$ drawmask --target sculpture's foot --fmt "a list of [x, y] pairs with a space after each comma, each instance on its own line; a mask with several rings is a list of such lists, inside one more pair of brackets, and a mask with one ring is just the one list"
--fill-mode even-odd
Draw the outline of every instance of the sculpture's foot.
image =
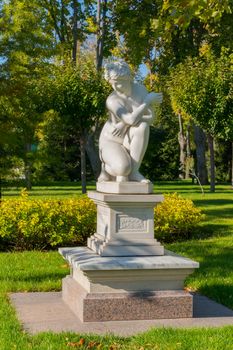
[[128, 176], [117, 176], [116, 179], [117, 182], [127, 182], [128, 180]]
[[111, 181], [111, 177], [103, 168], [102, 170], [99, 177], [98, 178], [98, 182]]
[[131, 173], [129, 177], [129, 180], [132, 181], [140, 182], [145, 183], [150, 183], [150, 180], [146, 179], [140, 172], [136, 171], [132, 173]]

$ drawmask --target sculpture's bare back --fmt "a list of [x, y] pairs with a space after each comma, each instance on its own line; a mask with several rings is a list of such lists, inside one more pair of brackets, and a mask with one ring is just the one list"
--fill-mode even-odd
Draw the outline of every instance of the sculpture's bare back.
[[160, 104], [162, 101], [162, 93], [149, 93], [144, 86], [133, 81], [130, 70], [127, 64], [123, 62], [115, 62], [105, 66], [105, 77], [113, 87], [113, 91], [107, 99], [106, 104], [109, 114], [109, 118], [102, 130], [99, 142], [100, 156], [102, 164], [102, 169], [99, 177], [98, 182], [109, 181], [114, 181], [121, 182], [126, 181], [149, 182], [139, 171], [139, 169], [147, 147], [149, 138], [149, 129], [150, 125], [153, 121], [154, 117], [153, 109], [149, 107], [154, 103]]

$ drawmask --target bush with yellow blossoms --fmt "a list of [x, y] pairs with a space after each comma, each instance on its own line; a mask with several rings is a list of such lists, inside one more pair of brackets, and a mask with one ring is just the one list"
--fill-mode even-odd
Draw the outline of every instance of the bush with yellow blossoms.
[[20, 199], [3, 200], [0, 206], [0, 235], [2, 248], [21, 250], [26, 249], [48, 249], [54, 247], [68, 245], [85, 245], [88, 237], [95, 232], [96, 224], [96, 208], [93, 202], [86, 197], [78, 199], [52, 200], [33, 200], [28, 198], [24, 191]]
[[189, 199], [185, 199], [175, 193], [165, 195], [164, 201], [157, 206], [154, 210], [155, 238], [161, 241], [166, 242], [171, 242], [183, 239], [189, 238], [200, 222], [204, 219], [205, 215], [201, 213], [200, 209], [194, 206], [193, 202]]
[[[96, 231], [96, 208], [94, 203], [86, 197], [75, 199], [51, 200], [33, 200], [29, 198], [26, 191], [22, 191], [20, 199], [2, 200], [0, 207], [0, 249], [28, 250], [33, 249], [49, 249], [64, 246], [85, 245], [88, 237]], [[165, 200], [155, 208], [155, 237], [162, 242], [171, 242], [176, 240], [188, 238], [193, 231], [204, 216], [198, 208], [196, 208], [191, 200], [185, 199], [175, 193], [170, 195], [165, 195]]]

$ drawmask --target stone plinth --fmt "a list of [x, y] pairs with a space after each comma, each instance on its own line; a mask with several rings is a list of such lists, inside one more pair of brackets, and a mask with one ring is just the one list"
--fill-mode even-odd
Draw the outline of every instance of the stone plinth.
[[66, 277], [63, 281], [63, 299], [69, 306], [75, 314], [79, 317], [82, 322], [93, 322], [129, 320], [145, 320], [158, 319], [181, 318], [190, 318], [193, 314], [192, 296], [188, 293], [181, 291], [152, 292], [148, 293], [144, 292], [138, 293], [119, 293], [115, 294], [101, 293], [88, 293], [74, 280], [70, 277]]
[[[101, 256], [147, 256], [164, 255], [164, 249], [158, 241], [154, 237], [154, 207], [163, 200], [163, 195], [145, 194], [110, 194], [93, 191], [88, 193], [89, 198], [93, 200], [97, 206], [97, 232], [88, 239], [88, 247]], [[150, 185], [148, 184], [134, 185], [134, 189], [137, 193], [137, 188], [141, 188], [141, 185]], [[146, 187], [143, 189], [146, 191]]]
[[192, 317], [192, 295], [183, 291], [183, 287], [184, 279], [198, 267], [198, 263], [170, 252], [166, 251], [163, 256], [131, 257], [102, 257], [87, 248], [79, 247], [77, 248], [60, 248], [59, 252], [69, 263], [71, 267], [71, 276], [67, 277], [63, 280], [63, 299], [82, 321], [101, 321], [120, 320]]
[[149, 194], [153, 192], [153, 185], [151, 182], [147, 183], [142, 183], [136, 182], [130, 181], [132, 182], [117, 182], [108, 181], [104, 182], [97, 182], [96, 185], [96, 190], [99, 192], [117, 194]]

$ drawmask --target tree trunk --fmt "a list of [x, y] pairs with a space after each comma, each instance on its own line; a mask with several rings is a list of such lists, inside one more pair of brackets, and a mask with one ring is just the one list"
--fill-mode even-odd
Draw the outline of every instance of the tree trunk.
[[80, 138], [80, 147], [81, 165], [81, 180], [82, 192], [83, 194], [86, 193], [86, 161], [85, 144], [85, 138], [86, 137], [82, 136]]
[[180, 172], [179, 177], [182, 179], [186, 178], [185, 177], [185, 164], [186, 156], [185, 152], [186, 144], [186, 139], [184, 135], [183, 127], [183, 123], [181, 114], [179, 113], [178, 112], [179, 125], [179, 129], [178, 138], [180, 149], [180, 166], [179, 168]]
[[215, 164], [214, 147], [214, 142], [213, 137], [209, 134], [207, 134], [208, 143], [210, 155], [210, 190], [211, 192], [215, 192]]
[[190, 177], [190, 166], [191, 168], [190, 161], [191, 154], [190, 139], [190, 125], [187, 126], [186, 137], [186, 154], [185, 171], [185, 179], [189, 179]]
[[97, 179], [100, 173], [101, 167], [101, 165], [97, 149], [96, 150], [94, 139], [94, 134], [89, 134], [87, 137], [86, 144], [85, 146], [88, 157], [90, 161], [91, 166], [95, 177], [95, 179]]
[[31, 181], [32, 166], [32, 162], [29, 158], [28, 156], [31, 151], [31, 145], [32, 144], [28, 143], [26, 145], [26, 156], [24, 162], [25, 172], [24, 170], [25, 175], [25, 179], [26, 185], [27, 190], [31, 190], [32, 186]]
[[205, 134], [202, 129], [198, 126], [194, 125], [194, 139], [196, 147], [196, 151], [197, 169], [197, 175], [200, 181], [201, 185], [209, 184], [208, 183], [208, 177], [206, 163], [206, 158], [205, 154], [206, 148], [206, 138]]
[[27, 190], [31, 190], [32, 186], [31, 179], [31, 169], [32, 163], [30, 161], [26, 161], [25, 166], [25, 178], [26, 186]]
[[107, 1], [108, 0], [98, 0], [97, 3], [97, 14], [96, 18], [97, 22], [97, 33], [96, 52], [96, 63], [97, 71], [98, 71], [102, 68], [103, 58], [103, 51], [105, 35], [106, 23], [107, 2]]
[[77, 52], [78, 34], [78, 30], [77, 26], [78, 18], [78, 10], [77, 5], [78, 7], [77, 0], [73, 0], [73, 26], [72, 30], [73, 36], [73, 41], [72, 58], [73, 61], [76, 65], [77, 57]]

